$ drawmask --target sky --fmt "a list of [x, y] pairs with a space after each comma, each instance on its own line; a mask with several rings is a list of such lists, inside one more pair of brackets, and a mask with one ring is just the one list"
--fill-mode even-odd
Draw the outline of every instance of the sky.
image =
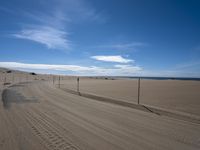
[[99, 0], [4, 0], [0, 0], [0, 67], [4, 67], [26, 71], [33, 71], [39, 73], [44, 73], [74, 75], [90, 75], [127, 76], [152, 76], [175, 77], [200, 77], [200, 0]]

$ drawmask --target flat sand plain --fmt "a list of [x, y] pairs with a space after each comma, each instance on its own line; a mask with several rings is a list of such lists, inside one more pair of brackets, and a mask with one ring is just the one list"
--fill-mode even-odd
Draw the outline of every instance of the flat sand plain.
[[[173, 80], [147, 80], [143, 79], [140, 83], [140, 103], [143, 104], [171, 110], [189, 113], [200, 116], [200, 81], [195, 81]], [[138, 81], [133, 79], [131, 80], [126, 79], [116, 80], [94, 79], [80, 78], [80, 92], [87, 93], [110, 98], [122, 101], [126, 101], [132, 103], [137, 103], [138, 95]], [[61, 80], [61, 89], [67, 89], [77, 90], [77, 82], [74, 78], [69, 80]]]
[[[140, 150], [153, 150], [157, 149], [162, 150], [176, 149], [189, 150], [200, 150], [200, 124], [193, 123], [155, 114], [113, 104], [101, 102], [93, 100], [65, 92], [53, 84], [51, 76], [40, 75], [32, 77], [26, 78], [26, 73], [17, 73], [16, 77], [19, 77], [21, 82], [9, 85], [2, 85], [0, 89], [1, 94], [0, 101], [0, 150], [64, 150], [68, 149], [77, 150], [131, 150], [135, 149]], [[133, 86], [130, 82], [126, 80], [127, 84], [122, 84], [122, 81], [112, 80], [116, 88], [126, 88], [126, 85]], [[90, 84], [98, 82], [103, 83], [98, 80], [90, 82]], [[70, 81], [74, 84], [75, 79], [71, 77]], [[69, 80], [61, 81], [61, 83], [66, 82], [70, 84]], [[104, 84], [100, 86], [107, 88]], [[88, 85], [88, 81], [84, 84]], [[4, 75], [1, 79], [4, 79]], [[44, 81], [45, 79], [50, 81]], [[61, 87], [65, 85], [61, 84]]]

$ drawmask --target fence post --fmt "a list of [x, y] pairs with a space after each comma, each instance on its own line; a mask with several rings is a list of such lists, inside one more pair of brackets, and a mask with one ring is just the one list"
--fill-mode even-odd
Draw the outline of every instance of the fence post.
[[138, 79], [138, 104], [140, 104], [140, 76]]
[[60, 75], [59, 77], [59, 89], [60, 87]]
[[4, 82], [4, 86], [7, 81], [7, 76], [6, 78], [7, 74], [8, 73], [5, 73]]
[[19, 72], [19, 83], [21, 83], [21, 74]]
[[79, 94], [79, 76], [77, 79], [77, 91]]
[[12, 73], [12, 83], [14, 83], [14, 73]]
[[28, 74], [26, 74], [26, 82], [28, 82]]

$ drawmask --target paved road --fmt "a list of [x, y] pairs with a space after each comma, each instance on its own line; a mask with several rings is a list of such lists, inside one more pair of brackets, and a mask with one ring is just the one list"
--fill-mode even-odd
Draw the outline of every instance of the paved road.
[[3, 150], [52, 150], [56, 149], [61, 150], [70, 149], [79, 150], [131, 150], [135, 149], [140, 150], [153, 150], [157, 149], [162, 150], [175, 150], [179, 149], [184, 150], [200, 150], [200, 125], [167, 117], [154, 114], [117, 105], [100, 102], [67, 93], [61, 90], [44, 83], [36, 83], [20, 84], [9, 88], [2, 93], [2, 99], [0, 103], [0, 149]]

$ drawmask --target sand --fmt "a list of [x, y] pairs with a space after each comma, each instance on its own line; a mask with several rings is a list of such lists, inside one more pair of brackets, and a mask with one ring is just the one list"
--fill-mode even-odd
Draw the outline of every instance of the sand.
[[[141, 80], [140, 91], [141, 91], [140, 96], [140, 103], [143, 104], [161, 108], [168, 109], [174, 111], [178, 111], [196, 115], [200, 116], [200, 81], [194, 81], [172, 80]], [[138, 80], [112, 80], [92, 79], [88, 79], [80, 78], [80, 92], [84, 93], [88, 93], [96, 95], [110, 98], [122, 101], [126, 101], [132, 103], [137, 103], [138, 97]], [[77, 86], [76, 85], [76, 79], [67, 80], [61, 81], [61, 89], [69, 89], [76, 90]]]
[[[58, 88], [50, 81], [40, 80], [45, 78], [51, 80], [50, 76], [43, 76], [37, 75], [38, 80], [33, 79], [26, 82], [26, 79], [21, 77], [21, 83], [16, 83], [12, 85], [1, 86], [2, 96], [0, 102], [0, 150], [56, 150], [74, 149], [87, 150], [100, 150], [104, 149], [115, 150], [134, 150], [132, 149], [142, 150], [146, 149], [151, 150], [160, 149], [158, 150], [181, 149], [185, 150], [192, 149], [196, 150], [200, 149], [200, 124], [193, 123], [165, 116], [155, 115], [157, 114], [142, 111], [109, 103], [101, 102], [68, 93]], [[109, 81], [109, 85], [115, 85], [113, 89], [131, 87], [136, 85], [127, 84], [131, 81], [119, 81], [114, 80]], [[103, 84], [104, 82], [97, 80], [88, 83], [92, 84], [98, 82], [102, 83], [101, 88], [102, 87], [112, 90], [112, 89]], [[160, 84], [148, 80], [147, 85], [153, 82], [157, 87], [159, 89]], [[117, 99], [127, 100], [130, 95], [124, 99], [123, 96]], [[91, 88], [86, 86], [86, 90], [88, 93]], [[189, 82], [191, 86], [196, 83], [198, 88], [198, 83]], [[118, 96], [122, 95], [115, 91]], [[112, 96], [114, 92], [110, 95], [104, 95], [107, 96]], [[149, 99], [152, 96], [149, 92]], [[74, 78], [71, 78], [71, 82], [73, 82]], [[18, 77], [22, 75], [18, 73]], [[181, 82], [179, 86], [181, 85], [184, 87]], [[87, 85], [88, 81], [84, 84]], [[82, 90], [83, 86], [79, 89]]]

